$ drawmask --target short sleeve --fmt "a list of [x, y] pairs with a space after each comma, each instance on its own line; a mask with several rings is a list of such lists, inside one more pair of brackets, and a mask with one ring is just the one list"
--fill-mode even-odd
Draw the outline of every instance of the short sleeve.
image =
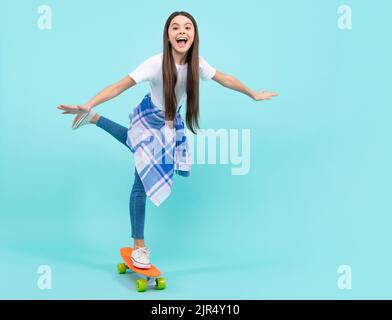
[[136, 83], [140, 83], [146, 81], [150, 81], [152, 78], [154, 70], [155, 70], [156, 56], [152, 56], [144, 61], [135, 69], [131, 72], [130, 71], [129, 75]]
[[200, 76], [202, 79], [203, 80], [210, 80], [215, 75], [216, 71], [217, 70], [207, 63], [207, 62], [203, 57], [199, 56], [199, 68]]

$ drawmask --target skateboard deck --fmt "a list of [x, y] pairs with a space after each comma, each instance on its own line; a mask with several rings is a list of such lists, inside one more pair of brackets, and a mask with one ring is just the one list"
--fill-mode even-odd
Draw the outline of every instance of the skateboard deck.
[[156, 267], [152, 265], [149, 269], [144, 269], [135, 267], [131, 259], [131, 256], [133, 249], [129, 247], [124, 247], [120, 249], [120, 254], [124, 262], [117, 265], [117, 270], [119, 274], [125, 274], [128, 269], [142, 276], [146, 277], [146, 279], [138, 279], [136, 282], [136, 289], [138, 292], [147, 291], [148, 284], [151, 279], [155, 279], [155, 289], [165, 289], [166, 285], [165, 279], [161, 277], [161, 272]]

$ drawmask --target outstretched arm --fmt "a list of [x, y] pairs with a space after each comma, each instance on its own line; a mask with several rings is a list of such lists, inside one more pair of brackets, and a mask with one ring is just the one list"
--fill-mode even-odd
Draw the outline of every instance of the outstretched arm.
[[121, 93], [134, 85], [135, 85], [135, 81], [131, 78], [128, 76], [126, 76], [116, 83], [113, 84], [107, 87], [100, 92], [84, 105], [85, 108], [91, 109], [96, 106], [121, 94]]
[[237, 79], [230, 75], [226, 74], [223, 73], [217, 70], [213, 78], [212, 79], [214, 80], [225, 87], [226, 87], [233, 90], [238, 91], [249, 96], [250, 97], [255, 100], [270, 100], [273, 96], [277, 96], [278, 94], [274, 92], [270, 92], [263, 90], [265, 91], [255, 92], [253, 91], [247, 87]]
[[101, 91], [86, 103], [82, 105], [73, 106], [65, 105], [61, 105], [56, 108], [66, 111], [62, 113], [78, 114], [80, 111], [87, 112], [91, 110], [94, 107], [121, 94], [122, 92], [135, 85], [136, 83], [131, 77], [127, 76], [119, 81], [113, 84], [108, 86]]

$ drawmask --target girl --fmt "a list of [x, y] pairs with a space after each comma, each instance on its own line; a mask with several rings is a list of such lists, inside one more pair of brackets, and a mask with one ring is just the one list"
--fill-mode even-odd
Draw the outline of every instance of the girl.
[[[135, 178], [130, 197], [130, 214], [134, 248], [131, 259], [136, 267], [147, 269], [151, 267], [150, 258], [150, 249], [144, 245], [144, 230], [146, 195], [153, 203], [158, 206], [169, 196], [174, 172], [183, 176], [190, 176], [190, 159], [188, 145], [186, 139], [184, 122], [179, 112], [183, 101], [186, 101], [186, 125], [195, 135], [199, 125], [199, 76], [204, 80], [212, 79], [224, 86], [247, 95], [255, 100], [269, 100], [278, 93], [268, 91], [254, 92], [232, 76], [222, 73], [211, 66], [199, 54], [199, 42], [198, 29], [195, 19], [188, 12], [176, 11], [169, 16], [164, 27], [163, 42], [163, 52], [152, 56], [139, 65], [136, 69], [118, 82], [105, 88], [85, 104], [76, 106], [62, 105], [57, 107], [64, 114], [76, 114], [72, 127], [76, 129], [87, 124], [94, 124], [109, 133], [133, 152], [135, 161]], [[151, 89], [141, 100], [129, 116], [130, 120], [128, 129], [92, 111], [94, 107], [117, 96], [127, 89], [143, 81], [149, 81]]]

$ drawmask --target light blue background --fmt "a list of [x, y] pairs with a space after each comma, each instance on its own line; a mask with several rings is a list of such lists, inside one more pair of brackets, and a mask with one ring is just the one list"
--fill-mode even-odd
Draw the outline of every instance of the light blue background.
[[[19, 1], [1, 0], [0, 99], [0, 299], [51, 299], [318, 299], [391, 298], [391, 177], [391, 105], [389, 95], [391, 80], [390, 1], [321, 1], [299, 0], [212, 1], [207, 5], [198, 1]], [[131, 153], [105, 132], [94, 126], [71, 130], [72, 117], [55, 108], [60, 104], [83, 104], [106, 86], [120, 80], [146, 58], [162, 50], [163, 26], [170, 13], [177, 10], [189, 11], [197, 20], [201, 39], [200, 54], [218, 70], [233, 75], [255, 91], [266, 89], [280, 93], [274, 100], [256, 102], [246, 96], [209, 81], [201, 83], [201, 128], [251, 129], [251, 170], [247, 176], [231, 176], [232, 165], [194, 165], [190, 178], [175, 176], [173, 194], [160, 208], [147, 201], [146, 243], [152, 250], [152, 260], [162, 271], [167, 280], [166, 291], [134, 292], [134, 275], [116, 275], [115, 266], [119, 260], [119, 248], [130, 243], [130, 226], [128, 204], [134, 165]], [[96, 111], [124, 125], [128, 125], [128, 115], [135, 104], [148, 90], [148, 84], [144, 83], [97, 107]], [[37, 28], [38, 6], [48, 4], [53, 9], [53, 30], [41, 30]], [[339, 30], [337, 8], [343, 4], [349, 4], [353, 11], [353, 30]], [[50, 265], [53, 273], [53, 290], [38, 290], [38, 265]], [[339, 290], [337, 268], [347, 263], [352, 269], [352, 290]]]

